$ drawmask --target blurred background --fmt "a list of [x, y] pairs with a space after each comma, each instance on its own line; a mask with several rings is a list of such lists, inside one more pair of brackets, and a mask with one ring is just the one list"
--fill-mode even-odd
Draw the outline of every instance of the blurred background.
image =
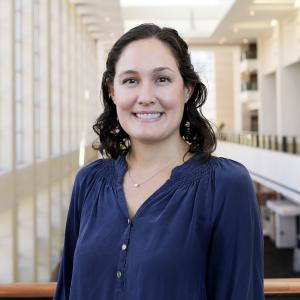
[[300, 277], [300, 240], [299, 236], [300, 188], [300, 0], [174, 0], [170, 1], [122, 0], [0, 0], [0, 283], [56, 281], [63, 241], [66, 218], [74, 177], [79, 168], [97, 158], [97, 153], [90, 147], [96, 137], [91, 128], [102, 109], [100, 98], [100, 87], [107, 54], [113, 44], [124, 32], [141, 23], [148, 22], [175, 28], [189, 45], [193, 65], [208, 88], [209, 96], [203, 108], [204, 115], [211, 121], [218, 136], [218, 146], [214, 155], [230, 158], [241, 162], [248, 168], [255, 186], [263, 227], [265, 242], [265, 278]]

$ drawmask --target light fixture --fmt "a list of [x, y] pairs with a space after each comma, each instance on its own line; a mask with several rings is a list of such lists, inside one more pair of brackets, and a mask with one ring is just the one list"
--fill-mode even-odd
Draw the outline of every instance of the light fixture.
[[246, 38], [243, 39], [243, 44], [248, 44], [249, 42], [250, 41]]
[[297, 9], [298, 8], [300, 7], [300, 0], [295, 0], [294, 5]]
[[236, 33], [240, 30], [236, 27], [234, 29], [233, 27], [233, 32]]
[[110, 18], [108, 17], [106, 17], [104, 18], [105, 22], [109, 22], [110, 20]]
[[278, 20], [276, 19], [272, 19], [270, 23], [271, 27], [276, 27], [278, 24]]
[[251, 10], [249, 12], [250, 17], [251, 16], [255, 16], [255, 11]]

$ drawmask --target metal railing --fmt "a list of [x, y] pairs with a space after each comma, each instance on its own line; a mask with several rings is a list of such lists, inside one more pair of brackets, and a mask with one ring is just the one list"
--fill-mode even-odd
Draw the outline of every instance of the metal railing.
[[[29, 298], [37, 300], [38, 299], [52, 299], [56, 287], [56, 283], [53, 282], [49, 283], [42, 284], [38, 283], [24, 283], [4, 284], [0, 285], [0, 299], [6, 298], [13, 299], [24, 299]], [[293, 296], [300, 296], [300, 278], [294, 278], [274, 279], [269, 278], [264, 280], [264, 290], [266, 298], [273, 296], [279, 297], [278, 299], [280, 300], [280, 297]]]
[[221, 132], [217, 132], [217, 136], [219, 140], [224, 141], [250, 146], [258, 148], [278, 151], [293, 154], [300, 155], [300, 137], [292, 136], [265, 135], [254, 132], [233, 133]]

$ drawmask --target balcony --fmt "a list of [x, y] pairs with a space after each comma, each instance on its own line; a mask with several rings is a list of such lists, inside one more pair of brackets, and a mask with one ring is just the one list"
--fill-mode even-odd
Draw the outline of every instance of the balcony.
[[215, 155], [222, 156], [233, 159], [242, 163], [247, 167], [253, 180], [279, 193], [298, 204], [300, 204], [300, 192], [299, 188], [300, 172], [300, 137], [284, 136], [261, 135], [252, 132], [253, 133], [234, 134], [236, 133], [219, 133], [218, 140], [218, 146]]

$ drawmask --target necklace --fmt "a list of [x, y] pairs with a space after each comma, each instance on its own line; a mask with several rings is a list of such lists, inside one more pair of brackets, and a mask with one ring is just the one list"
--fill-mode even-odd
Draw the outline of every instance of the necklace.
[[135, 182], [132, 177], [130, 173], [130, 168], [128, 168], [128, 174], [130, 179], [133, 184], [134, 187], [137, 188], [141, 186], [143, 184], [147, 182], [151, 179], [156, 175], [164, 170], [168, 167], [174, 164], [177, 160], [177, 158], [175, 161], [161, 169], [156, 172], [148, 178], [145, 180], [139, 183]]

